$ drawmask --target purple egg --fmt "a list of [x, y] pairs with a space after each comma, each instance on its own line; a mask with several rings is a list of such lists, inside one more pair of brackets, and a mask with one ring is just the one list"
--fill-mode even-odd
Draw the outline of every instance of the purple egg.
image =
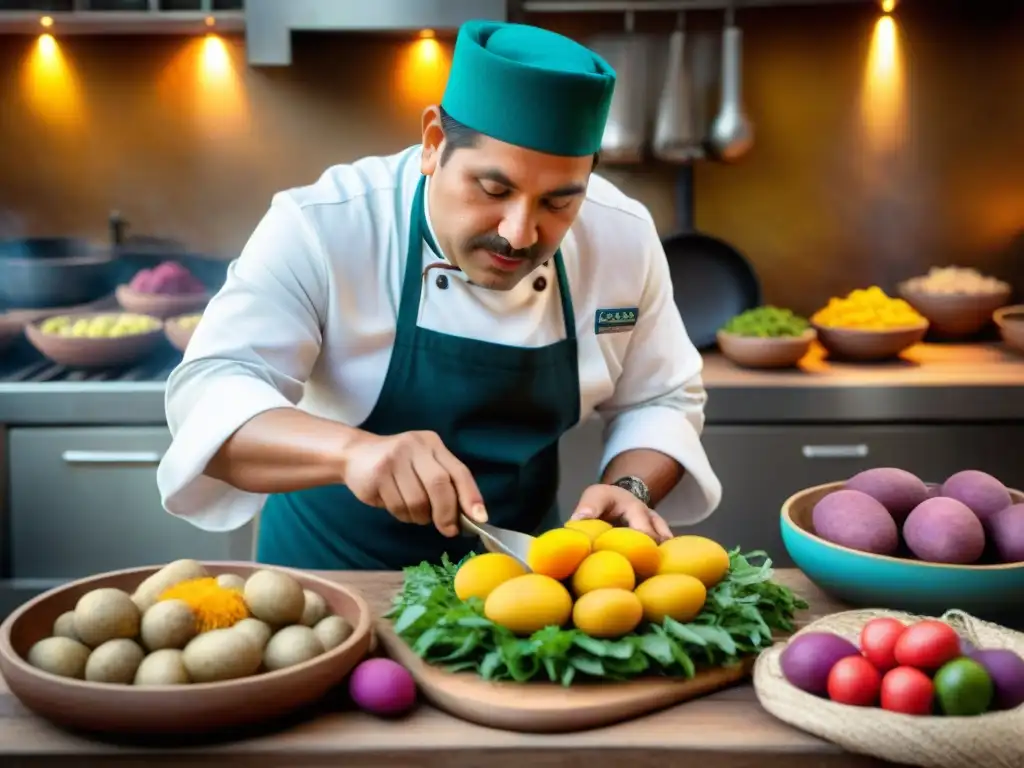
[[1003, 563], [1017, 563], [1024, 562], [1024, 503], [1010, 506], [992, 515], [987, 522], [987, 528]]
[[812, 525], [815, 533], [827, 541], [852, 549], [875, 554], [892, 555], [898, 548], [898, 528], [891, 514], [879, 501], [860, 491], [843, 489], [830, 493], [817, 502], [812, 511]]
[[964, 504], [949, 497], [936, 497], [922, 502], [907, 518], [903, 527], [903, 536], [907, 545], [916, 557], [926, 562], [956, 564], [970, 564], [976, 562], [983, 554], [986, 540], [982, 524], [977, 516]]
[[858, 648], [851, 642], [837, 635], [826, 632], [807, 632], [796, 637], [789, 642], [780, 657], [781, 670], [788, 681], [797, 688], [816, 695], [823, 696], [827, 694], [827, 681], [832, 668], [838, 661], [849, 656], [860, 655]]
[[416, 685], [410, 673], [401, 665], [387, 658], [373, 658], [361, 662], [352, 672], [349, 681], [349, 692], [352, 699], [362, 710], [380, 716], [394, 716], [403, 714], [411, 709], [416, 701]]
[[846, 489], [859, 491], [868, 495], [880, 502], [889, 512], [897, 523], [901, 523], [914, 508], [929, 497], [928, 487], [915, 475], [903, 469], [888, 467], [880, 467], [863, 471], [850, 478], [845, 484]]
[[1012, 499], [1006, 487], [996, 478], [986, 473], [976, 470], [964, 470], [949, 477], [942, 485], [942, 496], [956, 499], [971, 509], [983, 523], [992, 515], [1011, 505]]
[[1013, 709], [1024, 703], [1024, 660], [1016, 653], [1007, 649], [977, 649], [969, 655], [987, 671], [993, 682], [996, 706], [1000, 709]]

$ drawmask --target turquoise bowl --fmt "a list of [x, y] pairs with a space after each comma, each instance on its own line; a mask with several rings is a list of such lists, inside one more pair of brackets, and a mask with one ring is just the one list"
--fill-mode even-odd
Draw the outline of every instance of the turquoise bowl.
[[[783, 505], [781, 515], [781, 534], [784, 545], [795, 564], [811, 581], [828, 594], [852, 606], [890, 609], [937, 617], [948, 610], [958, 609], [981, 618], [1010, 621], [1019, 625], [1022, 619], [1021, 596], [1024, 592], [1024, 563], [966, 566], [929, 563], [913, 559], [864, 553], [826, 541], [815, 534], [812, 522], [812, 510], [820, 499], [844, 486], [844, 482], [836, 482], [806, 489], [791, 496]], [[1024, 492], [1010, 490], [1014, 503], [1024, 502]]]

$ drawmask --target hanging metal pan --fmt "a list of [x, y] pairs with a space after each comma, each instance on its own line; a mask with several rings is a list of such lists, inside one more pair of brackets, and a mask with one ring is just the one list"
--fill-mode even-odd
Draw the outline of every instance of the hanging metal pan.
[[760, 282], [751, 264], [741, 252], [721, 239], [695, 231], [693, 227], [693, 168], [690, 163], [680, 166], [677, 187], [677, 206], [680, 232], [663, 240], [673, 286], [675, 300], [690, 338], [698, 349], [706, 349], [716, 345], [716, 332], [733, 316], [761, 305], [762, 297]]

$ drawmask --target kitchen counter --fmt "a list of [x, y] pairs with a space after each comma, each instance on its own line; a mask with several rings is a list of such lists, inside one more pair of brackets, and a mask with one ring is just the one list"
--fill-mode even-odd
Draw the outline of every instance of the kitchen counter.
[[[650, 768], [669, 765], [699, 765], [704, 768], [875, 768], [885, 764], [859, 757], [781, 723], [761, 709], [748, 683], [624, 724], [580, 733], [555, 735], [518, 734], [485, 728], [456, 720], [425, 704], [406, 720], [386, 721], [332, 707], [282, 730], [261, 732], [229, 743], [167, 747], [111, 745], [64, 733], [26, 712], [0, 681], [0, 764], [11, 766], [119, 766], [188, 765], [300, 768], [304, 766], [398, 767], [481, 768], [613, 767]], [[386, 609], [402, 578], [398, 573], [322, 573], [325, 577], [359, 588], [377, 614]], [[799, 592], [813, 607], [800, 617], [801, 623], [844, 608], [823, 594], [797, 570], [779, 570], [777, 579]]]
[[[831, 363], [819, 347], [814, 348], [794, 371], [752, 371], [738, 368], [716, 352], [706, 353], [704, 377], [709, 396], [706, 414], [708, 424], [849, 423], [1024, 421], [1024, 399], [1018, 395], [1024, 379], [1024, 356], [1013, 354], [998, 344], [920, 345], [913, 347], [897, 361], [874, 364]], [[163, 379], [145, 379], [146, 370], [130, 374], [134, 380], [111, 379], [110, 375], [73, 374], [48, 381], [44, 372], [29, 380], [10, 381], [3, 378], [4, 363], [0, 360], [0, 425], [153, 425], [165, 423]], [[164, 377], [174, 361], [154, 367]]]

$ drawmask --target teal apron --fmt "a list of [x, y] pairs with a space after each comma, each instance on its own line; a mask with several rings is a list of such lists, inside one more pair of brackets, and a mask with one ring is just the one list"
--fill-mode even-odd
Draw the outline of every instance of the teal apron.
[[[560, 437], [578, 422], [580, 402], [576, 326], [561, 250], [554, 256], [566, 338], [541, 348], [522, 348], [444, 334], [417, 326], [423, 281], [422, 250], [424, 240], [437, 253], [425, 223], [424, 202], [425, 177], [421, 177], [415, 193], [393, 353], [378, 401], [360, 429], [380, 436], [423, 430], [436, 432], [449, 450], [469, 467], [482, 493], [492, 524], [528, 533], [557, 524], [558, 444]], [[262, 563], [310, 569], [395, 570], [425, 561], [437, 563], [444, 552], [457, 561], [478, 544], [469, 537], [446, 538], [433, 527], [399, 522], [385, 510], [363, 504], [342, 484], [270, 496], [261, 512], [256, 559]]]

